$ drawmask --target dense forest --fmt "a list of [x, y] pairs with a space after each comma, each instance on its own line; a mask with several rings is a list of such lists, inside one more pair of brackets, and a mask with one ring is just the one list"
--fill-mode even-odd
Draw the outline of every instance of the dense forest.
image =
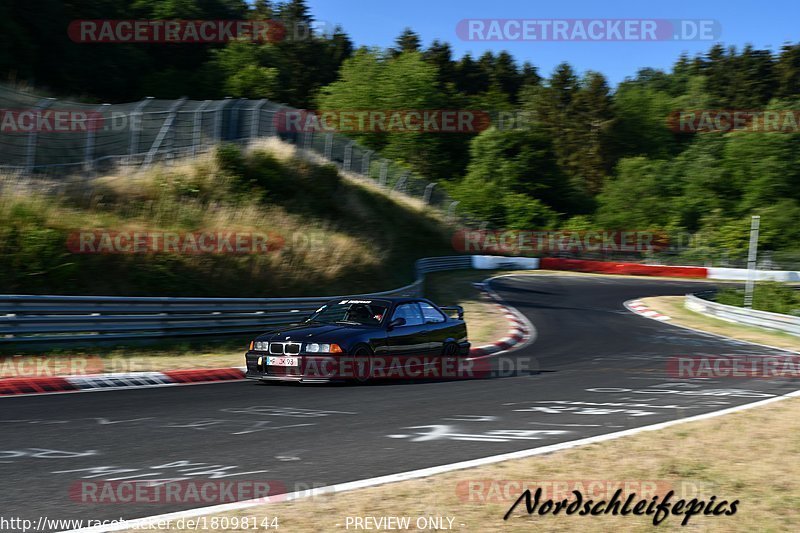
[[0, 5], [0, 73], [4, 81], [66, 97], [113, 102], [137, 100], [144, 96], [206, 98], [235, 97], [266, 98], [307, 109], [478, 109], [510, 112], [518, 119], [514, 127], [493, 127], [475, 134], [417, 133], [361, 133], [354, 135], [361, 143], [405, 164], [419, 174], [443, 183], [465, 211], [500, 228], [657, 229], [694, 233], [698, 257], [708, 257], [709, 250], [723, 251], [729, 259], [740, 259], [746, 250], [750, 215], [762, 215], [761, 248], [776, 251], [775, 258], [800, 256], [800, 138], [796, 132], [677, 132], [668, 119], [677, 111], [706, 109], [797, 110], [800, 103], [800, 44], [787, 44], [779, 51], [713, 45], [704, 55], [677, 57], [670, 71], [643, 69], [612, 88], [601, 72], [576, 72], [568, 63], [561, 64], [551, 73], [541, 73], [532, 63], [520, 63], [505, 52], [455, 58], [448, 42], [434, 41], [426, 47], [412, 28], [402, 32], [391, 49], [357, 48], [342, 27], [266, 42], [242, 40], [216, 44], [125, 44], [75, 43], [66, 35], [70, 21], [85, 19], [277, 19], [287, 28], [314, 28], [313, 15], [302, 0], [283, 2], [231, 0], [41, 0], [37, 2], [8, 2]]

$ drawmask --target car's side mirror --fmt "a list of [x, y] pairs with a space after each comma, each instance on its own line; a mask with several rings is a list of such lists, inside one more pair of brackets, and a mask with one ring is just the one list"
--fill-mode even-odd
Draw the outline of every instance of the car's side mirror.
[[394, 328], [403, 326], [406, 324], [406, 320], [401, 317], [393, 319], [389, 324], [388, 327], [389, 330], [394, 329]]

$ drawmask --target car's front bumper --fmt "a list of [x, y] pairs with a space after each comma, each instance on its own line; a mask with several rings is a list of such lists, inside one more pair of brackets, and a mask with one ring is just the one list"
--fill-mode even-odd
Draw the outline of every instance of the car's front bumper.
[[[264, 364], [268, 354], [261, 352], [249, 352], [245, 354], [246, 366], [245, 378], [263, 381], [279, 381], [313, 383], [323, 383], [341, 380], [345, 378], [332, 371], [325, 372], [320, 369], [336, 369], [339, 364], [339, 358], [331, 356], [294, 355], [290, 356], [298, 359], [299, 365], [294, 367], [278, 366], [271, 366]], [[263, 364], [258, 364], [260, 359]]]

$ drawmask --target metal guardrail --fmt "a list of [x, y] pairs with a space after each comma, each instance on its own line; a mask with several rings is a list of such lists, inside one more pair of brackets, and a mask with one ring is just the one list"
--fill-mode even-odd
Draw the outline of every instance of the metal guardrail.
[[731, 322], [777, 330], [800, 336], [800, 317], [744, 308], [717, 303], [701, 297], [710, 293], [705, 291], [699, 293], [687, 294], [685, 300], [685, 307], [690, 310]]
[[[80, 342], [89, 344], [97, 342], [260, 332], [270, 326], [294, 323], [308, 315], [325, 302], [338, 296], [290, 298], [200, 298], [5, 295], [0, 295], [0, 345], [71, 343]], [[471, 256], [445, 256], [418, 260], [415, 265], [416, 277], [415, 282], [397, 289], [354, 296], [421, 296], [424, 289], [424, 278], [427, 273], [446, 270], [467, 269], [472, 267]]]

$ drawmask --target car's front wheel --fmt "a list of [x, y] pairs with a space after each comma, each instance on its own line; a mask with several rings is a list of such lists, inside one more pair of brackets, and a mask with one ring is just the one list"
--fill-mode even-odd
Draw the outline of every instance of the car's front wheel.
[[354, 362], [354, 378], [360, 382], [367, 382], [372, 376], [372, 351], [366, 346], [361, 345], [356, 347], [353, 351], [352, 354]]

